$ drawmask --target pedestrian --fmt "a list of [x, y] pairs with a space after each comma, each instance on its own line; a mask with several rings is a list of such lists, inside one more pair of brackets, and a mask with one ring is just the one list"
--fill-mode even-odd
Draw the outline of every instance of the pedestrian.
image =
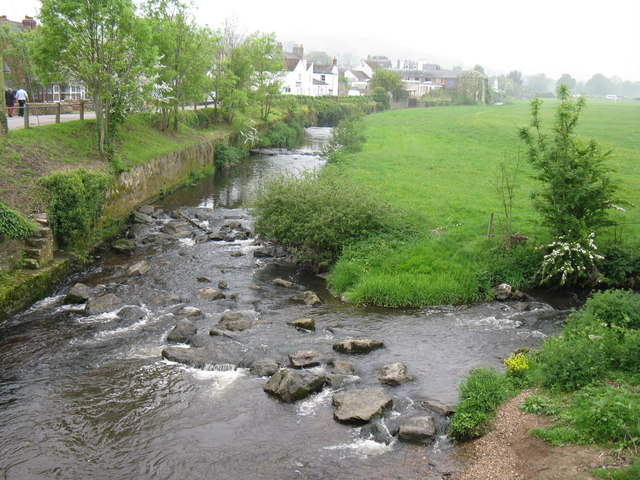
[[15, 98], [18, 100], [19, 108], [19, 116], [22, 117], [24, 116], [24, 111], [25, 105], [29, 98], [27, 92], [21, 86], [21, 88], [17, 90], [15, 94]]
[[7, 113], [9, 117], [13, 116], [14, 107], [15, 103], [15, 99], [13, 91], [11, 88], [7, 88], [5, 92], [5, 101], [7, 109]]

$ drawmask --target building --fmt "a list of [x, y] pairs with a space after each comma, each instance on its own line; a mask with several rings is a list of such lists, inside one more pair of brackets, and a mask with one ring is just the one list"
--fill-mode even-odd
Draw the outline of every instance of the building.
[[[283, 52], [285, 64], [284, 70], [281, 77], [281, 93], [285, 94], [315, 96], [328, 95], [332, 95], [337, 96], [339, 92], [339, 71], [335, 58], [332, 65], [326, 65], [314, 64], [304, 58], [304, 49], [302, 45], [294, 45], [292, 52]], [[282, 44], [278, 44], [281, 51], [282, 49]]]

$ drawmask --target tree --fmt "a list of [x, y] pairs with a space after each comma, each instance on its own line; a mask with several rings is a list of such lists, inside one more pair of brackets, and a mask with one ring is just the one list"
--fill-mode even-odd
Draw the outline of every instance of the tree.
[[378, 88], [382, 88], [386, 93], [391, 94], [395, 101], [396, 100], [406, 97], [407, 93], [402, 84], [401, 77], [399, 73], [389, 70], [381, 68], [377, 68], [374, 72], [370, 82], [370, 87], [373, 91]]
[[131, 0], [105, 0], [97, 1], [75, 0], [42, 0], [40, 14], [42, 25], [37, 31], [38, 36], [35, 48], [35, 59], [43, 77], [73, 79], [82, 83], [93, 100], [96, 113], [98, 132], [98, 147], [101, 157], [114, 158], [116, 128], [127, 112], [143, 105], [154, 84], [154, 65], [157, 58], [155, 49], [150, 42], [150, 33], [146, 23], [135, 15], [135, 7]]
[[253, 68], [253, 78], [251, 92], [253, 97], [260, 107], [260, 111], [261, 119], [266, 121], [271, 110], [274, 100], [279, 96], [281, 84], [280, 73], [284, 66], [284, 59], [280, 50], [276, 42], [274, 34], [265, 34], [255, 33], [246, 40]]
[[581, 112], [585, 105], [583, 96], [576, 101], [570, 98], [568, 86], [561, 84], [557, 90], [558, 104], [556, 108], [555, 119], [551, 137], [542, 133], [540, 121], [540, 108], [542, 101], [538, 98], [531, 102], [532, 121], [529, 128], [521, 128], [519, 137], [525, 142], [527, 159], [537, 172], [536, 178], [542, 183], [541, 190], [533, 194], [534, 205], [541, 215], [543, 224], [547, 226], [554, 237], [562, 237], [568, 241], [582, 241], [599, 228], [612, 224], [607, 214], [614, 201], [613, 196], [616, 188], [609, 176], [609, 171], [605, 166], [606, 159], [610, 156], [610, 152], [603, 152], [595, 141], [591, 140], [588, 144], [584, 145], [575, 138], [574, 131]]
[[487, 103], [489, 92], [488, 81], [485, 75], [478, 72], [473, 71], [460, 74], [457, 78], [457, 89], [465, 104], [483, 103]]
[[162, 130], [171, 127], [175, 132], [178, 127], [178, 114], [180, 105], [190, 101], [201, 101], [205, 96], [211, 82], [208, 72], [217, 40], [209, 28], [198, 27], [186, 7], [177, 0], [149, 0], [145, 6], [146, 17], [151, 27], [154, 45], [158, 47], [159, 63], [156, 98], [162, 114]]
[[576, 86], [577, 82], [575, 78], [573, 78], [570, 74], [566, 73], [565, 73], [557, 80], [556, 84], [556, 88], [560, 86], [562, 84], [567, 85], [569, 91], [573, 91]]
[[484, 67], [478, 64], [476, 64], [473, 69], [473, 71], [479, 73], [483, 75], [485, 75], [485, 72]]
[[542, 73], [528, 77], [526, 87], [526, 91], [532, 94], [544, 94], [548, 93], [552, 91], [552, 87], [551, 80], [543, 73]]
[[522, 90], [523, 83], [522, 76], [522, 72], [515, 70], [509, 73], [506, 77], [506, 82], [504, 90], [507, 95], [515, 97], [520, 97]]
[[323, 51], [314, 51], [306, 55], [307, 60], [315, 64], [326, 65], [330, 65], [332, 62], [332, 57], [327, 53]]
[[390, 104], [389, 93], [382, 87], [374, 87], [372, 94], [372, 98], [376, 103], [377, 109], [380, 111], [388, 110], [390, 108]]
[[602, 74], [599, 73], [594, 75], [591, 79], [586, 82], [585, 87], [586, 91], [591, 95], [600, 96], [604, 96], [612, 92], [612, 81]]

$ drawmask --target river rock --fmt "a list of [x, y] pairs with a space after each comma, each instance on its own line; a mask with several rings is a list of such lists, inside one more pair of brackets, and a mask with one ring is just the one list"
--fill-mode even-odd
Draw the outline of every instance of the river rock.
[[185, 343], [189, 341], [197, 332], [197, 328], [195, 324], [191, 321], [186, 318], [182, 318], [177, 321], [176, 326], [171, 330], [167, 336], [167, 341], [172, 342]]
[[320, 365], [321, 363], [321, 355], [318, 351], [312, 350], [303, 350], [305, 351], [300, 351], [289, 354], [288, 359], [289, 357], [290, 366], [294, 368], [308, 368]]
[[174, 314], [178, 317], [198, 318], [204, 316], [203, 312], [199, 309], [195, 307], [189, 306], [184, 306]]
[[384, 343], [378, 340], [349, 338], [341, 341], [333, 345], [333, 350], [343, 353], [351, 354], [368, 353], [374, 350], [379, 349], [384, 347]]
[[332, 404], [336, 407], [334, 413], [334, 419], [342, 423], [367, 423], [375, 416], [382, 414], [386, 409], [392, 406], [393, 402], [391, 397], [387, 394], [383, 388], [367, 388], [363, 389], [356, 389], [340, 392], [333, 395]]
[[226, 281], [222, 280], [221, 279], [218, 283], [218, 288], [222, 290], [223, 289], [227, 289], [228, 287], [228, 285]]
[[66, 304], [77, 304], [87, 302], [89, 298], [90, 294], [89, 287], [84, 284], [80, 283], [76, 283], [65, 297], [64, 302]]
[[332, 368], [332, 373], [340, 375], [355, 375], [355, 367], [353, 363], [345, 361], [339, 360], [334, 360], [331, 362]]
[[433, 399], [425, 399], [420, 402], [420, 404], [423, 408], [427, 409], [444, 416], [449, 416], [455, 413], [456, 408], [453, 405], [441, 402], [441, 401]]
[[253, 251], [253, 256], [257, 258], [270, 258], [274, 256], [274, 248], [270, 247], [263, 246]]
[[398, 429], [398, 438], [403, 441], [413, 443], [423, 444], [430, 443], [433, 439], [436, 433], [435, 425], [433, 417], [429, 416], [420, 416], [411, 418]]
[[276, 278], [271, 282], [275, 285], [280, 286], [287, 288], [291, 288], [294, 286], [293, 282], [285, 280], [281, 278]]
[[243, 252], [239, 250], [237, 250], [230, 252], [229, 256], [235, 258], [239, 257], [244, 256], [244, 254]]
[[135, 264], [128, 268], [127, 273], [128, 275], [133, 276], [141, 276], [145, 274], [150, 268], [150, 264], [146, 261], [142, 261]]
[[321, 303], [321, 301], [317, 295], [312, 291], [306, 291], [295, 296], [294, 299], [300, 301], [304, 302], [307, 306], [313, 306]]
[[192, 236], [192, 231], [191, 227], [188, 222], [180, 221], [168, 221], [160, 230], [160, 231], [167, 234], [172, 235], [177, 238], [184, 238]]
[[209, 287], [206, 288], [200, 289], [197, 292], [197, 297], [203, 300], [207, 300], [212, 301], [227, 298], [220, 290]]
[[153, 206], [149, 205], [143, 205], [139, 207], [138, 207], [137, 211], [141, 213], [146, 215], [153, 216], [155, 212], [155, 208]]
[[326, 381], [324, 375], [319, 375], [310, 371], [285, 368], [281, 368], [275, 373], [271, 377], [263, 387], [264, 391], [279, 398], [285, 402], [293, 402], [305, 398], [313, 393], [321, 391]]
[[90, 299], [88, 301], [85, 308], [85, 312], [90, 315], [95, 315], [115, 310], [115, 308], [123, 303], [122, 299], [114, 294], [110, 293]]
[[412, 376], [408, 372], [407, 367], [401, 363], [394, 363], [390, 364], [384, 365], [378, 369], [378, 380], [383, 384], [394, 386], [403, 384], [412, 380]]
[[156, 245], [156, 246], [174, 242], [177, 241], [176, 237], [169, 235], [165, 233], [156, 232], [149, 235], [142, 240], [142, 243], [146, 245]]
[[169, 293], [162, 293], [150, 299], [152, 304], [158, 306], [163, 306], [177, 304], [182, 302], [181, 297], [175, 294]]
[[231, 331], [241, 331], [245, 330], [249, 328], [253, 325], [253, 322], [249, 320], [243, 318], [242, 314], [235, 312], [237, 313], [224, 313], [221, 317], [218, 323], [218, 326], [223, 329]]
[[333, 389], [337, 389], [345, 387], [359, 382], [359, 378], [355, 376], [351, 375], [337, 374], [330, 374], [326, 376], [328, 385]]
[[161, 354], [163, 358], [167, 359], [167, 360], [202, 369], [209, 365], [214, 365], [217, 363], [214, 358], [212, 358], [209, 351], [204, 349], [198, 348], [168, 347], [163, 349]]
[[134, 241], [126, 238], [118, 238], [112, 245], [112, 249], [118, 253], [131, 255], [135, 249], [136, 245]]
[[250, 372], [255, 375], [261, 377], [274, 375], [280, 367], [278, 361], [272, 358], [263, 358], [254, 361], [251, 365]]
[[245, 240], [249, 238], [250, 236], [250, 232], [248, 231], [239, 231], [234, 234], [235, 239], [240, 240]]
[[135, 223], [128, 229], [127, 234], [127, 238], [134, 239], [140, 239], [149, 234], [149, 227], [139, 223]]
[[287, 324], [293, 326], [298, 329], [302, 330], [311, 331], [315, 331], [315, 321], [310, 318], [303, 318], [293, 321], [287, 322]]
[[154, 220], [151, 216], [138, 211], [134, 212], [134, 222], [138, 223], [142, 223], [149, 224], [154, 222]]
[[224, 240], [224, 236], [222, 234], [218, 233], [210, 233], [207, 238], [211, 241], [220, 241]]
[[117, 311], [117, 316], [123, 321], [129, 322], [130, 321], [141, 321], [147, 316], [147, 312], [142, 308], [138, 306], [126, 306]]
[[496, 300], [503, 301], [508, 300], [511, 296], [512, 292], [512, 288], [509, 284], [503, 283], [493, 287], [492, 291]]

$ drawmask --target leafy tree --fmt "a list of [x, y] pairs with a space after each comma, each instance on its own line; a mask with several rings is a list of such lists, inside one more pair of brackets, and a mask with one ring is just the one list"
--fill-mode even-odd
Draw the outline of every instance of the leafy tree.
[[29, 51], [29, 47], [33, 40], [35, 33], [33, 30], [14, 30], [3, 24], [0, 28], [0, 51], [11, 71], [9, 74], [5, 74], [5, 79], [6, 85], [14, 88], [14, 90], [23, 85], [32, 99], [34, 91], [43, 87], [34, 74], [34, 68], [32, 59]]
[[457, 90], [462, 97], [465, 104], [486, 103], [488, 100], [489, 91], [487, 78], [482, 74], [476, 71], [461, 73], [457, 78]]
[[566, 73], [565, 73], [557, 80], [556, 84], [556, 88], [562, 84], [567, 85], [569, 91], [573, 91], [577, 83], [576, 79], [571, 76], [570, 74]]
[[531, 102], [531, 110], [532, 118], [530, 128], [522, 128], [519, 133], [527, 148], [526, 154], [528, 160], [538, 173], [536, 177], [542, 184], [542, 189], [532, 195], [535, 206], [541, 215], [543, 223], [548, 227], [554, 237], [564, 237], [565, 241], [582, 241], [599, 228], [611, 224], [608, 214], [614, 200], [613, 195], [616, 188], [609, 176], [609, 171], [605, 166], [606, 159], [610, 156], [610, 152], [603, 152], [594, 140], [584, 145], [576, 139], [574, 131], [581, 112], [585, 105], [584, 97], [574, 101], [570, 97], [568, 87], [562, 83], [557, 90], [558, 104], [556, 108], [554, 125], [550, 136], [542, 132], [540, 118], [541, 99], [536, 99]]
[[327, 53], [323, 51], [314, 51], [306, 55], [307, 59], [315, 64], [328, 65], [332, 63], [332, 57]]
[[153, 43], [157, 46], [160, 60], [156, 96], [162, 115], [162, 130], [171, 127], [175, 132], [178, 127], [178, 113], [180, 105], [192, 100], [199, 101], [203, 99], [211, 81], [207, 74], [217, 39], [209, 29], [197, 26], [186, 7], [177, 0], [149, 0], [145, 6], [146, 17], [150, 24], [153, 37]]
[[377, 108], [380, 111], [388, 110], [390, 108], [390, 104], [389, 93], [382, 87], [377, 87], [373, 89], [372, 95], [372, 99], [376, 102]]
[[603, 75], [598, 73], [594, 75], [591, 79], [586, 82], [585, 87], [586, 91], [591, 95], [604, 96], [611, 93], [613, 88], [613, 85], [610, 79]]
[[72, 78], [82, 83], [93, 100], [97, 119], [99, 152], [103, 157], [114, 158], [116, 128], [128, 111], [144, 104], [154, 84], [154, 66], [157, 56], [150, 42], [150, 33], [146, 23], [136, 16], [135, 7], [131, 0], [105, 0], [97, 1], [75, 0], [42, 0], [40, 14], [42, 25], [37, 31], [38, 37], [35, 46], [35, 59], [43, 77], [49, 79], [55, 77], [67, 79]]
[[276, 98], [279, 96], [281, 84], [280, 73], [284, 66], [284, 60], [281, 52], [277, 45], [274, 34], [265, 34], [255, 33], [246, 39], [253, 69], [253, 79], [251, 87], [252, 96], [259, 105], [261, 118], [266, 121]]
[[478, 64], [476, 64], [473, 69], [474, 72], [477, 72], [483, 75], [485, 74], [485, 71], [483, 66]]
[[402, 84], [401, 77], [399, 73], [389, 70], [381, 68], [377, 68], [374, 72], [370, 84], [370, 88], [374, 91], [378, 88], [382, 88], [386, 92], [392, 95], [395, 100], [403, 98], [407, 96], [407, 93]]
[[545, 94], [552, 91], [551, 80], [543, 73], [535, 75], [528, 77], [526, 87], [526, 91], [533, 94]]

